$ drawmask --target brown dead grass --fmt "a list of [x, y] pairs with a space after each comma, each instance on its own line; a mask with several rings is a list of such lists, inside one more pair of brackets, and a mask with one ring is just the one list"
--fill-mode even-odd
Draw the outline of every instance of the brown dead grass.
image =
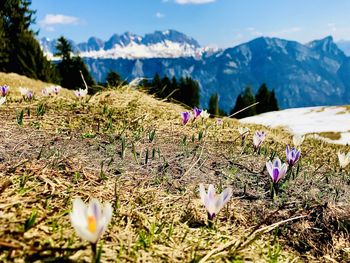
[[[253, 154], [250, 133], [246, 147], [242, 147], [237, 130], [238, 124], [237, 120], [225, 119], [223, 126], [217, 126], [215, 120], [208, 120], [205, 124], [198, 121], [184, 127], [180, 124], [179, 113], [185, 109], [181, 106], [157, 100], [144, 93], [127, 88], [97, 94], [87, 101], [79, 101], [69, 98], [51, 98], [27, 103], [12, 102], [0, 108], [0, 117], [3, 121], [0, 127], [0, 222], [0, 261], [20, 261], [89, 262], [91, 254], [87, 243], [76, 236], [70, 224], [68, 215], [71, 209], [71, 202], [74, 197], [80, 197], [84, 200], [94, 197], [113, 203], [114, 213], [112, 221], [103, 239], [103, 261], [114, 262], [199, 262], [204, 259], [213, 262], [322, 262], [330, 261], [345, 262], [349, 259], [349, 183], [349, 170], [339, 172], [336, 153], [340, 149], [345, 152], [346, 147], [330, 145], [318, 140], [308, 139], [302, 146], [302, 158], [298, 176], [282, 188], [278, 200], [272, 201], [269, 194], [269, 178], [264, 168], [266, 160], [276, 154], [283, 158], [286, 144], [291, 143], [291, 135], [278, 129], [271, 130], [255, 125], [249, 125], [250, 130], [265, 129], [269, 134], [260, 155]], [[233, 200], [218, 216], [213, 229], [207, 226], [205, 210], [198, 197], [198, 183], [213, 183], [219, 188], [231, 186], [234, 192]], [[33, 227], [24, 232], [24, 224], [33, 211], [38, 215]], [[16, 123], [15, 113], [22, 109], [25, 113], [24, 124], [21, 128]], [[38, 118], [34, 112], [39, 104], [46, 104], [46, 113]], [[127, 141], [125, 157], [121, 158], [121, 138]], [[149, 135], [154, 129], [156, 133], [155, 141], [150, 141]], [[207, 135], [201, 140], [197, 140], [200, 130]]]
[[[44, 88], [57, 84], [51, 84], [43, 82], [39, 80], [37, 80], [31, 79], [21, 75], [14, 73], [6, 73], [0, 72], [0, 85], [5, 85], [5, 84], [9, 86], [10, 90], [9, 90], [11, 98], [15, 98], [16, 99], [20, 97], [19, 89], [20, 87], [27, 88], [32, 91], [33, 91], [35, 96], [41, 97], [41, 92]], [[73, 92], [66, 89], [62, 89], [60, 95], [60, 96], [65, 97], [69, 97], [73, 98], [74, 96]]]
[[322, 132], [317, 134], [320, 135], [322, 137], [327, 138], [331, 140], [337, 140], [341, 139], [341, 133], [339, 132]]

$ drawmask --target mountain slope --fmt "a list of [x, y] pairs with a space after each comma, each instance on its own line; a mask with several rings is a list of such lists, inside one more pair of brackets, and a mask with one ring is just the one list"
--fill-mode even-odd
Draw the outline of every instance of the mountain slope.
[[[255, 92], [264, 81], [270, 88], [275, 90], [279, 104], [282, 108], [348, 104], [350, 100], [350, 60], [334, 42], [332, 36], [313, 41], [304, 45], [298, 42], [275, 38], [261, 37], [235, 47], [217, 51], [200, 47], [197, 41], [183, 34], [173, 30], [161, 32], [157, 31], [143, 37], [130, 33], [126, 33], [122, 35], [113, 35], [108, 41], [104, 42], [96, 38], [90, 38], [88, 42], [75, 46], [75, 50], [79, 48], [82, 55], [96, 81], [104, 81], [108, 72], [112, 70], [120, 73], [123, 78], [128, 80], [138, 77], [152, 78], [156, 74], [179, 77], [190, 76], [199, 82], [201, 89], [201, 105], [205, 108], [211, 95], [215, 93], [219, 94], [221, 108], [227, 112], [231, 110], [239, 93], [248, 85], [252, 86]], [[49, 43], [43, 42], [43, 47], [52, 48]]]
[[217, 92], [220, 96], [220, 107], [227, 111], [233, 107], [237, 96], [248, 84], [256, 91], [263, 81], [271, 88], [275, 89], [279, 103], [282, 108], [310, 106], [345, 104], [349, 102], [350, 80], [348, 72], [350, 68], [349, 60], [342, 51], [338, 49], [331, 38], [327, 38], [304, 45], [297, 42], [273, 38], [259, 38], [250, 42], [212, 54], [199, 59], [192, 57], [139, 59], [100, 59], [86, 58], [85, 60], [94, 77], [102, 81], [110, 70], [120, 72], [123, 77], [127, 79], [144, 76], [151, 79], [156, 74], [180, 77], [185, 76], [191, 76], [200, 83], [201, 91], [201, 103], [204, 107], [212, 94]]

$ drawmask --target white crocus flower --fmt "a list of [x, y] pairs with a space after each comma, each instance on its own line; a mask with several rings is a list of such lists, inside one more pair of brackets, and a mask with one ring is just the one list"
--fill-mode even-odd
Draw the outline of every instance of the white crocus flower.
[[43, 90], [41, 91], [43, 96], [47, 97], [48, 96], [51, 94], [51, 89], [49, 88], [43, 88], [45, 89], [41, 89]]
[[238, 131], [242, 138], [245, 138], [248, 134], [250, 130], [248, 129], [250, 128], [244, 127], [238, 127]]
[[87, 96], [88, 90], [86, 89], [80, 89], [75, 91], [75, 95], [79, 98], [83, 98]]
[[232, 190], [231, 188], [227, 188], [220, 194], [216, 194], [214, 186], [211, 183], [208, 188], [208, 192], [207, 194], [203, 184], [200, 184], [199, 188], [200, 192], [200, 197], [208, 212], [208, 219], [211, 220], [214, 218], [225, 205], [228, 202], [232, 195]]
[[61, 88], [60, 86], [51, 86], [50, 89], [51, 90], [50, 94], [51, 92], [56, 94], [57, 96], [59, 92], [60, 92]]
[[288, 166], [288, 165], [284, 163], [282, 164], [281, 160], [277, 157], [273, 160], [273, 162], [270, 161], [266, 162], [266, 167], [269, 174], [274, 184], [277, 184], [280, 180], [284, 178], [287, 172]]
[[339, 152], [337, 153], [339, 162], [341, 168], [345, 168], [350, 162], [350, 152], [347, 153], [347, 154]]
[[26, 95], [30, 92], [29, 91], [27, 88], [19, 87], [19, 91], [22, 97], [23, 96], [28, 96]]
[[0, 105], [4, 104], [6, 101], [6, 97], [0, 97]]
[[81, 238], [86, 240], [93, 244], [97, 243], [104, 233], [111, 219], [112, 215], [112, 207], [110, 203], [104, 204], [103, 209], [100, 203], [97, 199], [92, 199], [87, 206], [80, 198], [73, 200], [73, 209], [70, 214], [70, 218], [72, 225], [76, 231]]
[[260, 148], [261, 146], [266, 137], [266, 133], [263, 131], [259, 132], [261, 131], [256, 131], [253, 136], [253, 143], [255, 150], [261, 149]]
[[304, 135], [296, 134], [293, 137], [293, 145], [297, 148], [302, 144], [305, 138], [305, 136]]
[[200, 115], [203, 119], [207, 119], [211, 116], [210, 115], [207, 111], [208, 110], [203, 110]]

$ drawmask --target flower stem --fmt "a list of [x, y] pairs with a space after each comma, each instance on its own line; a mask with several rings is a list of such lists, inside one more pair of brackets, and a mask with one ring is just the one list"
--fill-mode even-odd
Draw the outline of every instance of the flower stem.
[[96, 263], [97, 257], [96, 258], [97, 254], [97, 244], [95, 243], [91, 243], [92, 255], [92, 263]]
[[271, 183], [271, 199], [273, 200], [278, 196], [279, 188], [278, 183]]
[[208, 213], [208, 226], [211, 230], [213, 227], [215, 214], [212, 214], [212, 215]]

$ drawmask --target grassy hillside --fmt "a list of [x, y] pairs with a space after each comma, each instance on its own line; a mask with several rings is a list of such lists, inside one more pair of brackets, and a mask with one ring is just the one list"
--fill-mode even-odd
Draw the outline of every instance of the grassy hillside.
[[[44, 88], [55, 85], [56, 84], [51, 84], [43, 82], [39, 80], [37, 80], [31, 79], [21, 75], [14, 73], [6, 73], [0, 72], [0, 85], [4, 85], [5, 84], [9, 86], [10, 88], [10, 93], [11, 97], [17, 98], [21, 96], [20, 95], [19, 88], [22, 87], [28, 88], [29, 90], [33, 91], [35, 96], [41, 96], [41, 92]], [[62, 89], [61, 96], [69, 97], [73, 98], [74, 94], [72, 92], [65, 89]]]
[[[88, 243], [77, 236], [69, 220], [73, 197], [80, 197], [85, 201], [93, 197], [113, 205], [113, 217], [101, 242], [103, 246], [102, 262], [304, 262], [345, 262], [350, 260], [349, 168], [340, 171], [336, 154], [338, 150], [349, 151], [345, 146], [330, 145], [318, 140], [308, 139], [301, 145], [302, 155], [295, 177], [282, 185], [277, 199], [270, 199], [270, 177], [265, 168], [266, 161], [276, 155], [285, 160], [285, 144], [291, 144], [291, 136], [282, 130], [267, 129], [256, 125], [249, 125], [250, 130], [263, 129], [268, 133], [259, 155], [253, 152], [251, 131], [243, 147], [237, 130], [239, 123], [235, 120], [225, 118], [222, 126], [214, 119], [181, 125], [180, 113], [186, 109], [178, 105], [157, 100], [142, 92], [126, 87], [118, 90], [110, 90], [84, 100], [78, 100], [61, 93], [60, 97], [44, 98], [37, 97], [33, 102], [10, 102], [0, 107], [0, 233], [0, 261], [20, 261], [89, 262], [91, 258], [91, 251]], [[199, 183], [212, 184], [219, 190], [231, 185], [234, 196], [216, 217], [213, 226], [209, 227], [206, 212], [198, 193]], [[29, 80], [23, 77], [0, 74], [0, 84], [16, 86], [26, 85], [39, 90], [47, 84]], [[24, 114], [23, 125], [17, 124], [16, 117], [22, 109]]]

